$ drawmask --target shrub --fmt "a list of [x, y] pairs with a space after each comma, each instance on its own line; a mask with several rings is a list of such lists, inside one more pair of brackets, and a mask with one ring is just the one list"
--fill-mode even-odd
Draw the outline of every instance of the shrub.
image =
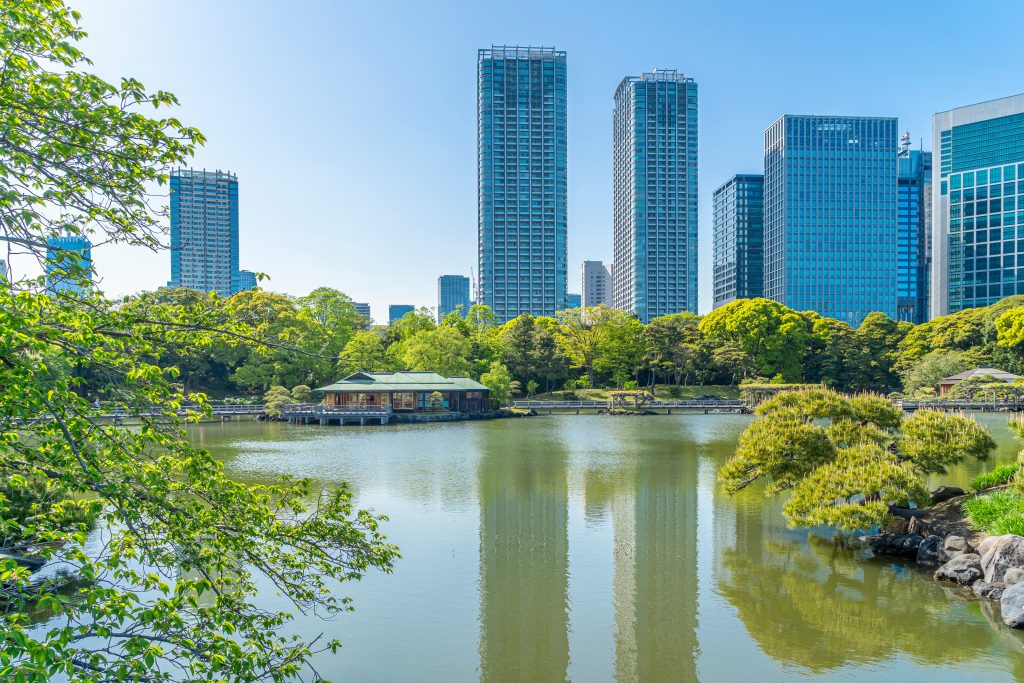
[[1024, 497], [1011, 491], [1003, 490], [986, 495], [977, 496], [967, 500], [963, 505], [963, 510], [973, 527], [988, 533], [1000, 535], [1010, 533], [1024, 536]]
[[1013, 480], [1019, 468], [1016, 463], [1008, 463], [999, 466], [990, 471], [982, 473], [973, 479], [970, 484], [971, 488], [977, 491], [981, 491], [987, 489], [1006, 484]]
[[668, 392], [669, 397], [676, 399], [681, 398], [683, 394], [682, 387], [673, 385], [674, 386], [669, 387]]

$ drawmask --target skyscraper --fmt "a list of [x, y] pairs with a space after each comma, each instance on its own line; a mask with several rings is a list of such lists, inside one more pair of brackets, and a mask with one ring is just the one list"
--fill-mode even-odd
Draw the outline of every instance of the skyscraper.
[[1024, 204], [1024, 98], [1022, 94], [942, 112], [933, 115], [933, 150], [939, 150], [939, 163], [933, 166], [932, 279], [930, 316], [934, 317], [968, 308], [989, 305], [1008, 295], [1024, 293], [1024, 270], [1015, 268], [1024, 264], [1024, 216], [1018, 212]]
[[785, 115], [765, 131], [764, 221], [765, 296], [797, 310], [812, 310], [857, 326], [869, 312], [879, 311], [895, 319], [897, 283], [897, 122], [895, 118], [802, 115]]
[[713, 200], [713, 306], [717, 308], [736, 299], [763, 297], [764, 260], [763, 255], [764, 228], [763, 215], [764, 175], [743, 174], [734, 176], [713, 192]]
[[903, 141], [898, 162], [898, 207], [897, 320], [919, 324], [928, 320], [930, 267], [931, 221], [930, 212], [931, 200], [932, 153], [909, 149], [909, 133]]
[[612, 278], [611, 269], [604, 265], [602, 261], [584, 261], [581, 269], [582, 305], [588, 307], [601, 305], [612, 306]]
[[470, 307], [470, 278], [460, 275], [443, 275], [438, 278], [438, 299], [437, 312], [439, 321], [449, 313], [461, 306], [463, 317], [467, 314]]
[[84, 293], [83, 281], [91, 282], [91, 244], [87, 237], [81, 235], [65, 234], [47, 240], [47, 251], [45, 264], [46, 288], [52, 292], [69, 292]]
[[247, 270], [240, 270], [238, 274], [236, 291], [246, 291], [254, 289], [258, 286], [258, 281], [255, 272]]
[[576, 309], [582, 307], [582, 294], [576, 293], [567, 293], [567, 300], [566, 309]]
[[239, 268], [239, 212], [237, 175], [229, 172], [186, 169], [177, 169], [171, 173], [170, 181], [171, 243], [171, 278], [167, 286], [188, 288], [205, 292], [215, 291], [224, 296], [229, 296], [248, 287], [253, 278], [241, 275]]
[[389, 325], [400, 319], [408, 313], [415, 311], [415, 305], [390, 304], [389, 307]]
[[523, 313], [551, 315], [565, 307], [567, 288], [567, 207], [566, 53], [552, 48], [496, 46], [478, 51], [478, 78], [479, 282], [478, 303], [490, 306], [502, 323]]
[[614, 209], [614, 306], [635, 313], [644, 322], [663, 315], [697, 310], [697, 128], [698, 90], [696, 81], [673, 70], [658, 70], [636, 77], [625, 77], [616, 89], [613, 121]]

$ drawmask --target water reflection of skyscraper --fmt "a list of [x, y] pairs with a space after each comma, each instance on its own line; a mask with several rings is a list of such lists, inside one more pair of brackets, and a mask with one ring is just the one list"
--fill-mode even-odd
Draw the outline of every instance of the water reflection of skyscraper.
[[480, 429], [479, 497], [480, 501], [480, 677], [482, 681], [566, 681], [569, 659], [568, 627], [568, 455], [553, 429], [523, 429], [517, 424], [509, 424], [507, 429]]

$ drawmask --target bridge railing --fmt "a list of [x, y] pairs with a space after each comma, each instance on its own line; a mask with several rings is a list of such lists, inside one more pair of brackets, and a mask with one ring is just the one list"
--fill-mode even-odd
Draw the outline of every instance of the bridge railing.
[[[689, 400], [670, 400], [650, 401], [636, 405], [641, 408], [742, 408], [746, 405], [742, 400], [722, 399], [691, 399]], [[606, 400], [547, 401], [539, 401], [524, 400], [512, 402], [515, 408], [535, 409], [544, 409], [609, 408], [610, 402]], [[633, 407], [634, 405], [631, 401], [615, 402], [615, 407]]]

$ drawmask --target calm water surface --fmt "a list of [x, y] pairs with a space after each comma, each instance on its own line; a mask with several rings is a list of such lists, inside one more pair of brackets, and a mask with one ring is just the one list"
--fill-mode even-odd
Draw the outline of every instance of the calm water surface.
[[[574, 415], [456, 424], [340, 428], [245, 422], [194, 427], [194, 440], [223, 459], [231, 476], [251, 482], [270, 482], [281, 474], [311, 477], [323, 483], [350, 481], [359, 504], [391, 516], [385, 530], [404, 555], [392, 575], [374, 574], [343, 589], [354, 598], [355, 612], [329, 621], [301, 617], [295, 626], [306, 635], [324, 632], [343, 641], [341, 653], [316, 660], [321, 675], [342, 681], [789, 681], [793, 680], [1008, 681], [1024, 679], [1024, 637], [1002, 626], [994, 605], [939, 586], [911, 566], [879, 559], [866, 561], [859, 550], [834, 543], [828, 534], [786, 529], [780, 502], [752, 491], [730, 499], [716, 486], [715, 471], [731, 453], [748, 417], [727, 415], [620, 418]], [[1000, 416], [980, 416], [1001, 442], [995, 463], [1013, 459], [1017, 450]], [[992, 462], [951, 472], [942, 482], [963, 484]], [[267, 606], [280, 606], [278, 597], [266, 591]]]

